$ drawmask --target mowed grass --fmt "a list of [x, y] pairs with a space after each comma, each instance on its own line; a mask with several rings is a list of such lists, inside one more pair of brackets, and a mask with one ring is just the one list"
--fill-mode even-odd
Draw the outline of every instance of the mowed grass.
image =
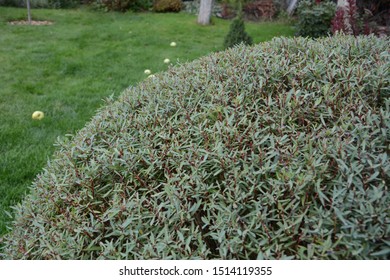
[[[111, 95], [118, 96], [125, 88], [147, 78], [143, 71], [148, 68], [154, 73], [166, 70], [168, 66], [162, 62], [168, 57], [174, 65], [179, 61], [183, 63], [215, 51], [222, 50], [223, 41], [229, 27], [229, 21], [214, 19], [214, 25], [204, 27], [196, 24], [196, 16], [183, 13], [178, 14], [130, 13], [123, 14], [92, 11], [84, 8], [75, 10], [32, 10], [33, 19], [54, 21], [52, 26], [20, 26], [10, 25], [7, 21], [26, 18], [26, 10], [0, 7], [0, 235], [4, 234], [11, 218], [5, 213], [11, 211], [11, 207], [22, 199], [34, 178], [45, 165], [53, 152], [55, 140], [68, 134], [73, 134], [87, 122], [104, 103], [103, 99]], [[268, 40], [275, 36], [292, 36], [294, 32], [292, 27], [282, 23], [265, 23], [247, 23], [247, 31], [253, 38], [256, 43]], [[31, 115], [36, 110], [44, 111], [46, 117], [40, 121], [32, 120]], [[178, 42], [176, 47], [169, 47], [172, 41]]]

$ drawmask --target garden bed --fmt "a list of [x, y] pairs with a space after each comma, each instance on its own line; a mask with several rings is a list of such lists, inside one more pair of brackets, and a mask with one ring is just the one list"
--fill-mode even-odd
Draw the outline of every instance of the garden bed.
[[30, 22], [27, 20], [17, 20], [13, 21], [9, 21], [9, 24], [14, 25], [52, 25], [53, 23], [52, 21], [48, 21], [44, 20], [40, 21], [41, 20], [31, 20]]

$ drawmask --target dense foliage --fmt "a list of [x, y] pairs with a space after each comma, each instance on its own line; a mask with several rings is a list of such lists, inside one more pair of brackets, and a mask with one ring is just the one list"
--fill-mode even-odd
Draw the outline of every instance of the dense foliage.
[[[79, 0], [30, 0], [30, 7], [33, 8], [73, 8], [81, 4], [83, 2]], [[26, 0], [0, 0], [0, 6], [25, 7], [26, 7]]]
[[323, 1], [318, 3], [313, 0], [301, 0], [297, 8], [297, 15], [298, 19], [297, 26], [297, 31], [298, 35], [303, 36], [307, 36], [315, 38], [318, 37], [327, 36], [331, 31], [331, 22], [334, 17], [336, 10], [336, 6], [333, 2], [329, 1]]
[[153, 3], [153, 0], [95, 0], [94, 2], [93, 0], [93, 5], [98, 8], [103, 9], [110, 11], [118, 11], [125, 12], [129, 10], [136, 11], [140, 11], [147, 10], [151, 8]]
[[155, 0], [154, 5], [154, 11], [159, 12], [179, 12], [182, 10], [183, 6], [183, 2], [180, 0]]
[[335, 36], [318, 40], [299, 38], [288, 39], [282, 38], [251, 47], [242, 45], [171, 69], [126, 90], [117, 101], [111, 101], [72, 139], [58, 142], [58, 150], [43, 172], [36, 178], [30, 193], [21, 204], [15, 207], [15, 220], [12, 231], [5, 237], [4, 258], [27, 259], [253, 259], [293, 258], [300, 259], [385, 259], [390, 250], [389, 195], [390, 175], [389, 148], [390, 114], [389, 39]]

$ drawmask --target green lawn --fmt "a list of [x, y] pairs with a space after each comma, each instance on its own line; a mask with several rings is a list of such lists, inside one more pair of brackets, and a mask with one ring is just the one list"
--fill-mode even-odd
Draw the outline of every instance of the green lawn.
[[[222, 49], [224, 36], [228, 32], [229, 22], [215, 18], [213, 26], [203, 27], [196, 24], [196, 16], [185, 14], [134, 14], [104, 13], [86, 9], [70, 10], [32, 10], [33, 19], [42, 20], [51, 20], [55, 24], [48, 26], [12, 26], [7, 21], [26, 18], [26, 10], [0, 7], [0, 208], [0, 236], [6, 232], [6, 225], [10, 219], [5, 213], [21, 199], [34, 178], [44, 166], [53, 151], [56, 138], [75, 133], [79, 129], [93, 116], [97, 108], [104, 104], [103, 99], [113, 94], [117, 96], [127, 87], [135, 84], [146, 77], [143, 70], [150, 69], [154, 72], [163, 71], [169, 67], [162, 61], [168, 57], [173, 63], [189, 61], [212, 52]], [[275, 36], [293, 36], [294, 29], [286, 24], [275, 23], [247, 23], [247, 30], [256, 43], [268, 40]], [[42, 121], [32, 120], [31, 115], [36, 110], [44, 111], [45, 117]], [[176, 47], [170, 47], [170, 41], [178, 42]]]

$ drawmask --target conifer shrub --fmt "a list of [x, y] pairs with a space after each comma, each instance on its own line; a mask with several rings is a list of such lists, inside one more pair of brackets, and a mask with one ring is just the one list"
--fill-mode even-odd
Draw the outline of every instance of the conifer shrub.
[[37, 177], [24, 201], [15, 207], [15, 219], [11, 230], [4, 238], [2, 257], [6, 259], [320, 259], [385, 259], [390, 250], [389, 195], [390, 178], [389, 149], [390, 115], [389, 38], [336, 36], [316, 40], [297, 38], [280, 38], [252, 47], [241, 45], [223, 52], [216, 53], [187, 64], [176, 66], [127, 90], [116, 100], [110, 100], [82, 130], [67, 140], [58, 140], [58, 149], [41, 174]]
[[253, 43], [252, 37], [245, 31], [245, 24], [243, 19], [242, 16], [238, 16], [231, 22], [229, 31], [224, 40], [224, 48], [228, 48], [232, 47], [241, 43], [245, 44], [250, 45]]

